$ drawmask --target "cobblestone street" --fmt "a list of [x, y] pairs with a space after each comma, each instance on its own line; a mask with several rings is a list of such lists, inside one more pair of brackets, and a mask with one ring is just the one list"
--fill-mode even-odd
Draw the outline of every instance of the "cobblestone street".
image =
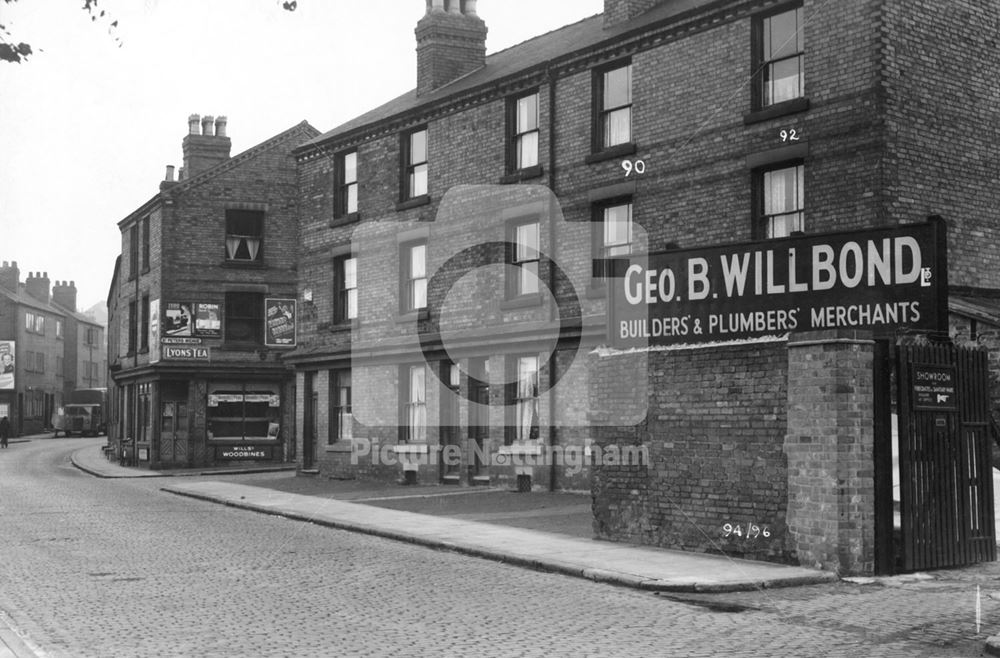
[[[68, 455], [85, 443], [72, 438], [14, 444], [0, 455], [0, 556], [0, 612], [40, 656], [327, 656], [331, 655], [664, 656], [978, 656], [987, 637], [1000, 631], [1000, 568], [995, 564], [923, 576], [720, 595], [653, 594], [544, 573], [173, 496], [159, 491], [163, 478], [100, 480], [72, 468]], [[981, 626], [977, 632], [977, 584], [981, 592]]]

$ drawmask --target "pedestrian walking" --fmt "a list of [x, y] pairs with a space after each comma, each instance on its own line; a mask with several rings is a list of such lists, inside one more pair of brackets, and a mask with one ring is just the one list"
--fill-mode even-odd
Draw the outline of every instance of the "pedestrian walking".
[[8, 438], [10, 429], [10, 425], [7, 416], [3, 416], [0, 420], [0, 448], [8, 448]]

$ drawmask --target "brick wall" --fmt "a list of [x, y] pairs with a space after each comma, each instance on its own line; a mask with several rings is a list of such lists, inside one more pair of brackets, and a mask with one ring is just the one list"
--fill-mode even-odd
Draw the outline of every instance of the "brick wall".
[[[648, 449], [649, 463], [593, 466], [594, 528], [597, 537], [668, 547], [787, 562], [795, 555], [786, 529], [787, 467], [782, 447], [786, 430], [786, 359], [784, 342], [653, 352], [648, 353], [649, 411], [645, 422], [631, 428], [595, 427], [592, 434], [599, 449], [637, 445]], [[619, 353], [595, 358], [590, 397], [612, 405], [604, 391], [634, 377], [640, 355]], [[768, 531], [770, 537], [747, 538], [746, 529], [750, 523]], [[740, 534], [725, 536], [724, 525], [741, 526]], [[592, 413], [602, 410], [594, 403]]]
[[994, 246], [1000, 238], [1000, 227], [996, 220], [999, 160], [997, 149], [1000, 97], [996, 81], [1000, 76], [1000, 44], [995, 38], [1000, 29], [1000, 8], [997, 4], [966, 0], [944, 3], [927, 0], [884, 0], [881, 34], [883, 49], [881, 76], [885, 94], [886, 173], [885, 192], [890, 212], [901, 219], [940, 213], [949, 223], [950, 284], [994, 288], [1000, 287], [1000, 254]]

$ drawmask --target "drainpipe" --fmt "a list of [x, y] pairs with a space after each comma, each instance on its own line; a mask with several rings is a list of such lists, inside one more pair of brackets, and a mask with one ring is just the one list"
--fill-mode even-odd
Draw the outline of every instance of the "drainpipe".
[[[558, 208], [556, 196], [556, 78], [552, 71], [551, 62], [546, 65], [546, 78], [549, 89], [549, 166], [550, 207], [549, 218], [549, 281], [552, 285], [555, 280], [555, 260], [557, 240], [555, 221], [552, 221], [554, 213]], [[549, 370], [549, 397], [550, 417], [549, 428], [550, 464], [549, 490], [555, 492], [557, 472], [556, 456], [557, 432], [555, 424], [557, 398], [555, 388], [558, 379], [556, 371], [559, 348], [558, 342], [554, 354], [556, 358]], [[552, 305], [550, 312], [550, 321], [558, 321], [557, 305]]]

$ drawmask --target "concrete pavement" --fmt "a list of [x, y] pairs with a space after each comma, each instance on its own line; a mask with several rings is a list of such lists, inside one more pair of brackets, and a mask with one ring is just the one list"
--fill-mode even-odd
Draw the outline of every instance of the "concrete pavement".
[[[735, 591], [836, 581], [836, 575], [805, 568], [572, 537], [557, 534], [458, 519], [432, 516], [227, 482], [198, 482], [163, 486], [163, 491], [240, 508], [462, 553], [535, 569], [554, 572], [651, 591]], [[120, 466], [105, 459], [96, 445], [76, 450], [72, 457], [73, 464], [86, 472], [102, 477], [150, 477], [149, 471]], [[253, 469], [196, 469], [183, 474], [199, 475], [248, 472]], [[158, 476], [182, 474], [172, 472], [152, 474]]]

